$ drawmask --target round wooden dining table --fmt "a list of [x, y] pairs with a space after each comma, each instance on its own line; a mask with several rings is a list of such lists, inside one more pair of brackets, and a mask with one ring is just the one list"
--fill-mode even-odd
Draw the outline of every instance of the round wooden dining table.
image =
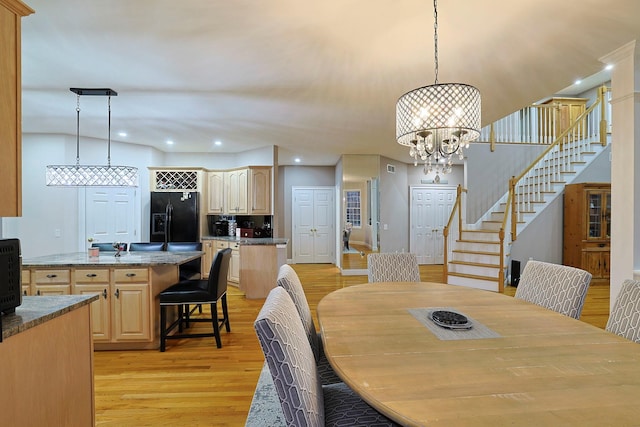
[[[640, 424], [640, 345], [593, 326], [530, 303], [499, 293], [444, 284], [393, 282], [350, 286], [331, 293], [323, 298], [317, 308], [325, 354], [337, 374], [368, 403], [387, 416], [403, 425], [438, 426], [490, 426], [521, 425], [544, 426], [619, 426]], [[433, 311], [450, 311], [466, 316], [465, 329], [442, 328], [430, 320]]]

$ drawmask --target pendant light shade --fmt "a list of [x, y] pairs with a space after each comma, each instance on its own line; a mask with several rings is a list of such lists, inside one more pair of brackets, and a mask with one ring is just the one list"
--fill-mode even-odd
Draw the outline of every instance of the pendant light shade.
[[[138, 168], [130, 166], [112, 166], [110, 156], [111, 110], [110, 101], [112, 96], [117, 96], [117, 92], [107, 88], [70, 88], [77, 96], [77, 120], [76, 165], [47, 165], [46, 170], [46, 186], [53, 186], [71, 187], [88, 186], [115, 187], [138, 187]], [[108, 150], [107, 165], [81, 165], [79, 151], [80, 144], [79, 140], [80, 106], [80, 95], [108, 96]]]

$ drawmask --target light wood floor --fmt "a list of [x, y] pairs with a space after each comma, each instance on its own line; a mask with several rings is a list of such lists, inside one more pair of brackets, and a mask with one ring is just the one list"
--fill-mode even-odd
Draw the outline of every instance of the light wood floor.
[[[217, 350], [213, 338], [207, 338], [169, 341], [167, 351], [104, 351], [94, 353], [95, 381], [96, 426], [177, 426], [243, 426], [264, 359], [253, 329], [253, 323], [264, 300], [248, 300], [235, 288], [229, 288], [229, 308], [232, 333], [222, 332], [222, 348]], [[343, 287], [367, 282], [367, 276], [342, 276], [333, 264], [300, 264], [293, 266], [302, 281], [313, 315], [320, 299], [328, 293]], [[603, 328], [608, 317], [609, 287], [605, 284], [590, 286], [581, 320]], [[422, 281], [442, 282], [442, 266], [421, 266]], [[505, 294], [514, 295], [515, 288], [507, 288]], [[206, 327], [200, 323], [196, 328]]]

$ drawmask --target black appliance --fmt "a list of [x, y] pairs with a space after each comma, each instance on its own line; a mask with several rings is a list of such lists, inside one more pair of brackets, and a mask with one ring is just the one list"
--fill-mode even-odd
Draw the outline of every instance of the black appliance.
[[150, 203], [150, 241], [155, 242], [196, 242], [200, 240], [199, 225], [199, 204], [197, 192], [151, 192]]
[[20, 242], [18, 239], [2, 239], [0, 242], [0, 343], [2, 340], [2, 313], [10, 314], [15, 312], [16, 307], [21, 306], [21, 265]]

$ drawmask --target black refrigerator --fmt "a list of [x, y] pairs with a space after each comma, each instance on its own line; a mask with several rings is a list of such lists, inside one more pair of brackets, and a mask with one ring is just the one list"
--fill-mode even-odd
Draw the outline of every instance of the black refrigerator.
[[200, 239], [199, 226], [199, 204], [197, 192], [151, 192], [150, 203], [150, 241], [155, 242], [198, 242]]

